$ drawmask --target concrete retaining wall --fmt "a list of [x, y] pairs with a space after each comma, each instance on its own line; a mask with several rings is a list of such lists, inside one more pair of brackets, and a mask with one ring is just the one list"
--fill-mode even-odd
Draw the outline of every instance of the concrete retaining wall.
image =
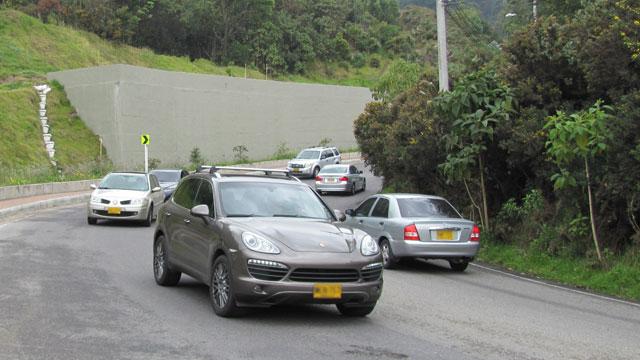
[[124, 65], [111, 65], [100, 67], [50, 73], [49, 78], [62, 82], [69, 98], [82, 118], [93, 131], [102, 137], [109, 156], [116, 166], [123, 169], [139, 166], [143, 163], [143, 149], [139, 138], [142, 133], [151, 134], [150, 157], [160, 159], [163, 164], [187, 163], [192, 149], [196, 146], [200, 148], [202, 156], [211, 162], [233, 160], [233, 146], [246, 145], [249, 158], [267, 158], [276, 152], [279, 144], [284, 143], [290, 148], [297, 150], [316, 144], [323, 138], [332, 138], [331, 146], [352, 147], [356, 145], [353, 133], [353, 122], [371, 99], [371, 92], [365, 88], [280, 82], [164, 71]]
[[80, 181], [35, 184], [23, 185], [0, 187], [0, 201], [24, 197], [36, 196], [40, 195], [60, 193], [71, 192], [76, 192], [90, 190], [90, 185], [99, 182], [99, 180], [82, 180]]

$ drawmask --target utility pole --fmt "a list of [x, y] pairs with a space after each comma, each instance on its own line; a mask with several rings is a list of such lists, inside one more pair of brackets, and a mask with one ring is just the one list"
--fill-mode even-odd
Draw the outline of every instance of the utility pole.
[[533, 16], [534, 22], [537, 21], [537, 0], [533, 0]]
[[449, 91], [448, 67], [447, 50], [446, 22], [445, 13], [445, 8], [448, 0], [437, 0], [437, 28], [438, 50], [439, 80], [439, 91]]

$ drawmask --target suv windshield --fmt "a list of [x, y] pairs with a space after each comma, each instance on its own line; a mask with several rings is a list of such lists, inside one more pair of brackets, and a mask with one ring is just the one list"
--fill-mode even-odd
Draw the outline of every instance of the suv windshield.
[[346, 174], [348, 171], [348, 166], [325, 166], [320, 172], [319, 174]]
[[397, 199], [401, 214], [402, 217], [424, 217], [447, 218], [461, 218], [457, 211], [447, 202], [441, 199], [436, 199], [424, 198], [418, 197], [420, 198], [403, 198]]
[[162, 183], [169, 182], [179, 182], [180, 178], [181, 172], [180, 170], [155, 170], [150, 172], [155, 175], [157, 177], [158, 181]]
[[159, 182], [176, 182], [180, 181], [180, 175], [181, 171], [179, 170], [153, 170], [151, 173], [157, 177]]
[[229, 217], [251, 217], [255, 216], [266, 217], [291, 217], [312, 218], [328, 220], [333, 219], [332, 215], [326, 207], [318, 198], [311, 189], [304, 186], [275, 183], [255, 182], [229, 182], [220, 184], [220, 196], [223, 212]]
[[114, 189], [125, 190], [144, 191], [148, 191], [149, 187], [146, 175], [142, 174], [117, 174], [113, 173], [106, 176], [101, 182], [98, 188], [101, 189]]
[[314, 150], [304, 150], [295, 158], [298, 159], [318, 159], [320, 154], [320, 151]]

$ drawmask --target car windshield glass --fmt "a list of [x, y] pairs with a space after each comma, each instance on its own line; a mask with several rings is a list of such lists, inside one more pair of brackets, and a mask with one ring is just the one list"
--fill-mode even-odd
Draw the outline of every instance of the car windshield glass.
[[303, 151], [295, 158], [300, 159], [318, 159], [319, 157], [320, 151], [310, 150], [306, 150], [304, 151]]
[[114, 189], [125, 190], [144, 191], [148, 191], [149, 188], [147, 180], [146, 175], [142, 174], [109, 174], [102, 180], [99, 186], [99, 189]]
[[170, 171], [166, 170], [168, 171], [152, 171], [151, 173], [155, 175], [157, 177], [158, 181], [163, 183], [166, 182], [177, 182], [180, 180], [180, 176], [181, 172], [179, 171]]
[[231, 182], [220, 184], [220, 196], [223, 212], [229, 217], [299, 217], [303, 218], [332, 219], [332, 215], [311, 189], [305, 186], [275, 183], [253, 182]]
[[348, 167], [346, 166], [325, 166], [320, 172], [320, 174], [346, 174], [348, 171]]
[[419, 198], [402, 198], [397, 200], [402, 217], [424, 217], [447, 218], [461, 218], [457, 211], [447, 202], [441, 199]]

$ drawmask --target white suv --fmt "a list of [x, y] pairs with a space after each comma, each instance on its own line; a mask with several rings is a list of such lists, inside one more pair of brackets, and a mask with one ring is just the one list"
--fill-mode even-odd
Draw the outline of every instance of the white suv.
[[336, 147], [315, 147], [313, 148], [308, 148], [301, 151], [295, 158], [288, 162], [287, 168], [292, 174], [300, 176], [308, 176], [315, 178], [319, 172], [324, 166], [334, 164], [339, 164], [341, 160], [341, 156]]

